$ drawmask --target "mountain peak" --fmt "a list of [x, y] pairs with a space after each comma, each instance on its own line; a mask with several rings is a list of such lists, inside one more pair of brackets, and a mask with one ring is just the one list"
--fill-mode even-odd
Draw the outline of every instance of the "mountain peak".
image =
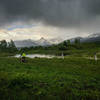
[[100, 37], [100, 33], [94, 33], [88, 36], [89, 38]]
[[40, 40], [39, 40], [35, 42], [42, 46], [52, 45], [51, 44], [51, 43], [43, 37], [41, 37]]
[[43, 37], [41, 37], [40, 40], [47, 40]]

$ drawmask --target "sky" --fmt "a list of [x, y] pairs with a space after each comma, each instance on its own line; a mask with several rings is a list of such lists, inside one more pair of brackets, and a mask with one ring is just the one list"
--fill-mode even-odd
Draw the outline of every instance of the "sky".
[[9, 39], [18, 40], [31, 39], [36, 40], [42, 37], [47, 38], [45, 39], [59, 38], [66, 39], [79, 36], [84, 37], [89, 35], [93, 33], [99, 33], [100, 31], [100, 0], [0, 0], [0, 40], [4, 39], [9, 40]]

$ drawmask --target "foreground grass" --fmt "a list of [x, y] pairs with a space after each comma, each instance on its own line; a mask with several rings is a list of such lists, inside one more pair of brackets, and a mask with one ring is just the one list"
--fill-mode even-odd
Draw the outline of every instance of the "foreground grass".
[[27, 61], [26, 63], [22, 63], [18, 60], [20, 59], [12, 58], [0, 58], [0, 99], [3, 100], [100, 100], [100, 61], [96, 62], [95, 61], [82, 58], [78, 58], [70, 57], [71, 58], [59, 59], [56, 58], [52, 59], [38, 59], [40, 58], [32, 59], [27, 59]]

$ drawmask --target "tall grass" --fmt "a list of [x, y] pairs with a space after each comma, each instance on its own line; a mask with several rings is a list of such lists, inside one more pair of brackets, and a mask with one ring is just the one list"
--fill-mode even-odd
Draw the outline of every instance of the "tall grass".
[[16, 58], [0, 58], [0, 99], [3, 100], [100, 100], [100, 61], [96, 62], [93, 60], [85, 59], [80, 57], [76, 58], [72, 57], [67, 57], [69, 58], [61, 59], [56, 59], [58, 58], [50, 59], [41, 59], [37, 58], [33, 59], [28, 59], [27, 57], [27, 61], [26, 63], [22, 63]]

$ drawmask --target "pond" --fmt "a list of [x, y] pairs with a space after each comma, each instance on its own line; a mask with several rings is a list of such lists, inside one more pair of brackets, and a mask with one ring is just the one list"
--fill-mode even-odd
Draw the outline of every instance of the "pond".
[[[55, 58], [53, 57], [61, 58], [62, 56], [49, 55], [41, 54], [27, 54], [26, 57], [31, 58]], [[13, 57], [20, 58], [22, 56], [19, 54], [17, 54]]]

